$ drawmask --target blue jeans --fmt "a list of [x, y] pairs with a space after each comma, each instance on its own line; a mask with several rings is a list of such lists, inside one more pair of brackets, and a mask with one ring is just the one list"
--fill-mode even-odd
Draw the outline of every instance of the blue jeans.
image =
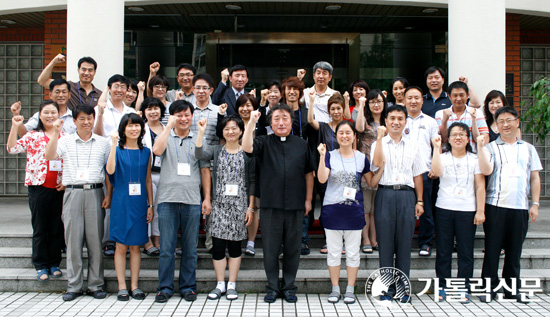
[[161, 291], [171, 296], [174, 292], [175, 253], [178, 229], [181, 227], [181, 245], [183, 254], [181, 258], [179, 282], [179, 290], [180, 294], [186, 291], [191, 290], [196, 292], [196, 282], [197, 248], [199, 224], [201, 214], [200, 205], [189, 205], [181, 203], [160, 203], [158, 207], [160, 238], [160, 253], [158, 269], [159, 281], [158, 291]]

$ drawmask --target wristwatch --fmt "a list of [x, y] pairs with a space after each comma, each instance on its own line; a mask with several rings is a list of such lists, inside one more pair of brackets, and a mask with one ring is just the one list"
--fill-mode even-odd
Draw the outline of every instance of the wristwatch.
[[154, 208], [154, 206], [152, 205], [148, 205], [148, 208]]
[[423, 206], [423, 201], [417, 201], [416, 205], [417, 204]]

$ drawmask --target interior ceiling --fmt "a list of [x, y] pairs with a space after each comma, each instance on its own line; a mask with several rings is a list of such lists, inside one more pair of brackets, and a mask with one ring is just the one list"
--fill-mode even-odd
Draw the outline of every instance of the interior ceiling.
[[[234, 32], [236, 23], [238, 32], [355, 32], [359, 33], [392, 32], [447, 31], [448, 8], [440, 8], [434, 13], [425, 13], [421, 11], [426, 7], [361, 4], [341, 4], [341, 9], [332, 11], [325, 10], [327, 3], [279, 2], [240, 2], [233, 3], [240, 6], [242, 10], [230, 10], [225, 7], [226, 3], [204, 3], [198, 2], [189, 4], [165, 4], [141, 6], [144, 10], [140, 12], [134, 12], [125, 7], [125, 28], [129, 30], [158, 29], [184, 31], [199, 33], [213, 32], [217, 30], [224, 32]], [[0, 16], [0, 20], [14, 20], [16, 24], [0, 23], [10, 28], [42, 28], [44, 24], [44, 12], [32, 12]], [[521, 31], [550, 31], [550, 18], [544, 17], [521, 15], [520, 22]]]

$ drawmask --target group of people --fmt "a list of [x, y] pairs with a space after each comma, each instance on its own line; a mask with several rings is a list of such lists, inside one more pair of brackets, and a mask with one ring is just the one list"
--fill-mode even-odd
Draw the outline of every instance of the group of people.
[[[418, 221], [419, 256], [431, 256], [434, 232], [437, 248], [435, 273], [440, 280], [439, 300], [445, 300], [454, 247], [458, 253], [458, 277], [466, 280], [460, 301], [469, 303], [469, 279], [473, 277], [473, 255], [476, 226], [483, 223], [485, 234], [485, 255], [481, 277], [490, 278], [492, 290], [498, 286], [498, 267], [501, 248], [505, 253], [503, 277], [509, 285], [520, 276], [520, 256], [529, 221], [534, 222], [538, 216], [541, 162], [534, 147], [521, 139], [518, 114], [500, 91], [490, 91], [482, 105], [463, 76], [444, 91], [445, 71], [431, 66], [425, 74], [427, 93], [400, 76], [393, 81], [390, 92], [370, 88], [366, 81], [356, 80], [343, 95], [329, 87], [333, 69], [327, 61], [313, 65], [314, 86], [306, 88], [302, 80], [307, 71], [300, 69], [294, 77], [268, 83], [256, 99], [256, 90], [247, 93], [248, 69], [240, 64], [223, 70], [217, 88], [210, 74], [198, 74], [191, 64], [181, 64], [176, 71], [179, 88], [168, 91], [170, 81], [160, 74], [160, 63], [151, 64], [147, 84], [114, 74], [103, 92], [92, 84], [98, 64], [89, 56], [78, 61], [79, 82], [51, 79], [52, 68], [66, 59], [60, 53], [42, 72], [37, 81], [50, 90], [50, 100], [44, 101], [37, 112], [24, 124], [19, 101], [11, 106], [13, 116], [7, 147], [9, 154], [27, 152], [26, 178], [33, 229], [33, 261], [39, 282], [60, 277], [61, 250], [66, 246], [68, 287], [62, 298], [68, 302], [83, 294], [83, 247], [85, 242], [88, 254], [88, 295], [104, 299], [103, 255], [113, 255], [118, 282], [118, 300], [145, 299], [145, 293], [138, 288], [142, 245], [146, 254], [159, 257], [156, 302], [164, 303], [177, 291], [187, 302], [197, 299], [196, 271], [199, 224], [205, 215], [206, 246], [211, 254], [217, 282], [208, 299], [238, 299], [236, 284], [243, 251], [240, 243], [247, 239], [245, 254], [255, 255], [255, 236], [261, 226], [264, 267], [267, 279], [265, 302], [272, 303], [281, 296], [288, 302], [297, 302], [295, 281], [301, 256], [310, 254], [308, 230], [313, 222], [316, 196], [322, 201], [320, 221], [325, 233], [327, 261], [332, 287], [327, 301], [355, 303], [355, 284], [360, 264], [360, 253], [379, 252], [379, 267], [395, 267], [409, 277], [413, 235]], [[410, 293], [401, 294], [393, 284], [379, 300], [410, 302]], [[344, 292], [338, 287], [342, 253], [346, 254], [347, 286]], [[174, 287], [175, 255], [181, 255], [178, 290]], [[126, 286], [126, 252], [130, 252], [130, 287]], [[516, 293], [506, 289], [505, 297], [525, 301]], [[279, 257], [282, 253], [283, 275], [279, 280]], [[493, 292], [481, 300], [490, 302], [497, 294]], [[229, 281], [225, 282], [226, 266], [229, 270]], [[180, 231], [181, 248], [176, 248]]]

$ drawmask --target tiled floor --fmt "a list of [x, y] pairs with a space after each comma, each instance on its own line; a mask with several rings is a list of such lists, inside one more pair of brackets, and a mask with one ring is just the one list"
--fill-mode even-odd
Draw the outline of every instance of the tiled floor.
[[6, 292], [0, 294], [0, 316], [133, 316], [244, 316], [248, 317], [257, 316], [265, 317], [272, 316], [425, 316], [550, 316], [550, 294], [540, 294], [528, 305], [511, 302], [500, 302], [494, 301], [489, 304], [481, 303], [477, 298], [473, 298], [473, 303], [466, 305], [455, 303], [439, 303], [434, 301], [432, 295], [425, 295], [413, 298], [413, 305], [403, 305], [394, 303], [392, 308], [385, 308], [363, 295], [358, 295], [358, 302], [349, 306], [341, 302], [335, 305], [327, 302], [326, 295], [313, 295], [299, 294], [297, 304], [289, 304], [279, 299], [275, 304], [266, 304], [263, 300], [263, 294], [241, 294], [239, 299], [231, 302], [224, 299], [217, 301], [208, 300], [205, 294], [200, 294], [196, 301], [192, 303], [187, 302], [175, 295], [165, 304], [154, 303], [154, 294], [149, 294], [144, 301], [131, 300], [127, 302], [120, 302], [116, 300], [116, 294], [110, 294], [105, 300], [97, 300], [87, 296], [80, 297], [71, 302], [63, 302], [60, 294], [52, 293], [16, 293]]

